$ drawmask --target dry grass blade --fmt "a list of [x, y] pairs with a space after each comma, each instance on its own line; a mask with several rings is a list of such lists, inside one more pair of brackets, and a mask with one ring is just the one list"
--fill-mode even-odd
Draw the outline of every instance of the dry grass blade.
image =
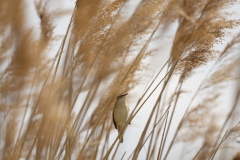
[[[213, 159], [218, 153], [237, 130], [232, 129], [220, 140], [223, 133], [238, 112], [239, 94], [239, 87], [233, 95], [232, 106], [224, 122], [218, 127], [214, 121], [218, 115], [212, 113], [212, 105], [219, 106], [218, 100], [225, 95], [215, 88], [232, 83], [239, 83], [239, 53], [240, 37], [237, 33], [221, 52], [214, 46], [224, 42], [224, 38], [231, 30], [240, 26], [239, 18], [229, 18], [228, 7], [235, 5], [238, 1], [222, 0], [164, 0], [139, 1], [115, 0], [111, 1], [103, 0], [82, 1], [78, 0], [74, 4], [64, 36], [57, 38], [58, 18], [63, 13], [69, 13], [69, 8], [65, 11], [57, 11], [52, 7], [61, 1], [37, 0], [33, 2], [9, 0], [0, 2], [0, 75], [0, 118], [1, 122], [0, 149], [0, 159], [46, 159], [50, 160], [91, 159], [167, 159], [174, 150], [174, 144], [180, 142], [186, 142], [194, 144], [199, 137], [203, 138], [202, 148], [198, 149], [193, 155], [194, 159]], [[117, 95], [129, 92], [130, 103], [135, 105], [132, 110], [122, 132], [113, 138], [112, 129], [112, 109]], [[182, 93], [187, 90], [186, 85], [191, 76], [197, 76], [196, 69], [213, 61], [215, 62], [192, 97], [186, 97], [190, 102], [185, 106], [183, 115], [177, 119], [177, 128], [175, 124], [176, 113], [181, 105]], [[119, 136], [137, 126], [136, 121], [144, 109], [148, 110], [149, 114], [141, 123], [142, 130], [138, 134], [139, 140], [129, 142], [125, 139], [128, 148], [121, 149], [123, 145], [117, 144]], [[159, 55], [168, 55], [167, 60], [163, 57], [155, 62], [161, 65], [160, 61], [165, 61], [164, 65], [153, 69], [159, 71], [140, 97], [130, 92], [140, 91], [140, 84], [149, 78], [145, 74], [152, 65], [150, 61]], [[169, 31], [174, 34], [168, 44], [170, 52], [165, 54], [164, 46], [165, 34]], [[211, 94], [196, 106], [195, 101], [205, 93]], [[187, 127], [193, 131], [189, 133], [183, 132]], [[56, 41], [59, 45], [55, 54]], [[199, 119], [207, 114], [207, 118]], [[173, 138], [171, 132], [174, 127]], [[189, 92], [183, 95], [189, 96]], [[132, 125], [127, 127], [131, 121]]]

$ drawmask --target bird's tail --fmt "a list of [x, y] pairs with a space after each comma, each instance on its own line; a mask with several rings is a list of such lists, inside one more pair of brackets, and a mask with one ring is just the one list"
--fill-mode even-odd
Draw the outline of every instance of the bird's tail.
[[[121, 143], [123, 143], [123, 134], [125, 133], [122, 133], [119, 137], [120, 144]], [[118, 134], [120, 134], [120, 133], [122, 129], [122, 128], [119, 127], [118, 130]]]

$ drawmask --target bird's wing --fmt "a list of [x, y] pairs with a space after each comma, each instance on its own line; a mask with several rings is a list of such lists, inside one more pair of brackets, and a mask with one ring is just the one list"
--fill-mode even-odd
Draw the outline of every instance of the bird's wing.
[[116, 123], [114, 119], [114, 111], [112, 115], [114, 125], [117, 130], [117, 128]]

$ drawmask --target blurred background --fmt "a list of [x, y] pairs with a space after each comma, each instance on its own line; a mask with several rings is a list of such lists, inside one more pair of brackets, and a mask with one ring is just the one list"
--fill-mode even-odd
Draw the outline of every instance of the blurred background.
[[[1, 97], [0, 117], [1, 121], [0, 130], [0, 151], [1, 159], [117, 159], [200, 159], [240, 159], [240, 127], [239, 123], [240, 61], [240, 1], [193, 0], [148, 0], [144, 1], [104, 0], [81, 1], [65, 0], [36, 1], [24, 0], [17, 1], [11, 0], [2, 0], [0, 4], [0, 54], [1, 68], [0, 93]], [[114, 127], [112, 120], [112, 111], [117, 95], [121, 94], [128, 92], [127, 98], [130, 109], [129, 121], [131, 125], [125, 125], [124, 142], [119, 145], [117, 131]]]

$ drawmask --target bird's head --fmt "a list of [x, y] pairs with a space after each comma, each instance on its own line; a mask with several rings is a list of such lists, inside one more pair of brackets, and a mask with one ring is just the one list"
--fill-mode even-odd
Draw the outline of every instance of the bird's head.
[[129, 93], [124, 93], [126, 94], [121, 94], [118, 96], [117, 97], [118, 100], [123, 98]]

